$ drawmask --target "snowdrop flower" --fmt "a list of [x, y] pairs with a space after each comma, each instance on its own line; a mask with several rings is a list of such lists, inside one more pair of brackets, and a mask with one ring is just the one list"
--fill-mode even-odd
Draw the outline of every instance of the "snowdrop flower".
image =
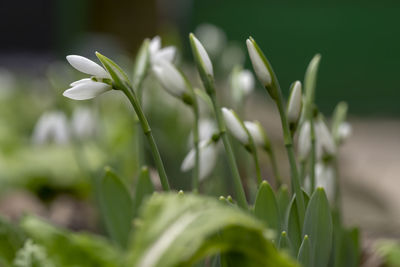
[[196, 57], [197, 62], [201, 64], [200, 65], [207, 75], [213, 76], [213, 67], [210, 59], [207, 52], [204, 47], [198, 39], [191, 32], [190, 36], [190, 40], [192, 45], [192, 49], [195, 51]]
[[233, 110], [224, 107], [222, 108], [222, 112], [225, 122], [226, 126], [232, 135], [242, 143], [246, 145], [247, 144], [249, 143], [249, 138], [247, 133], [244, 127], [244, 125], [237, 116]]
[[302, 88], [301, 83], [300, 81], [296, 81], [292, 86], [291, 92], [289, 98], [287, 109], [287, 115], [289, 124], [297, 124], [298, 121], [300, 117], [302, 106]]
[[[200, 142], [199, 147], [199, 179], [204, 180], [208, 176], [209, 176], [211, 172], [214, 168], [217, 161], [218, 148], [216, 143], [209, 139], [210, 140], [204, 140]], [[195, 150], [193, 147], [187, 155], [183, 161], [181, 167], [181, 171], [185, 172], [195, 167]]]
[[232, 80], [233, 98], [236, 103], [240, 103], [244, 97], [254, 90], [254, 77], [251, 71], [247, 70], [242, 70], [238, 71], [234, 71], [232, 75]]
[[336, 146], [333, 138], [327, 126], [321, 117], [320, 117], [316, 120], [315, 125], [316, 147], [317, 158], [319, 159], [326, 155], [334, 155], [336, 152]]
[[[200, 119], [199, 122], [199, 140], [210, 140], [214, 134], [218, 132], [217, 126], [214, 120], [208, 119]], [[189, 137], [189, 143], [191, 147], [193, 144], [193, 133], [192, 131]]]
[[53, 111], [51, 112], [47, 112], [42, 115], [39, 119], [35, 126], [32, 137], [32, 142], [35, 144], [43, 144], [51, 142], [58, 144], [64, 144], [69, 143], [70, 137], [67, 118], [63, 112], [57, 111]]
[[161, 47], [161, 40], [160, 36], [155, 36], [151, 41], [149, 45], [150, 61], [152, 65], [156, 64], [161, 60], [167, 61], [171, 63], [174, 59], [176, 54], [176, 49], [174, 46], [170, 46], [162, 48]]
[[346, 122], [343, 122], [339, 125], [338, 130], [339, 141], [342, 142], [349, 138], [351, 136], [352, 132], [352, 127], [350, 123]]
[[298, 138], [298, 153], [299, 157], [301, 160], [305, 160], [310, 152], [311, 148], [311, 142], [310, 138], [311, 132], [310, 122], [309, 121], [305, 121], [301, 126]]
[[[329, 202], [333, 204], [335, 192], [335, 172], [333, 167], [329, 164], [318, 162], [315, 166], [315, 188], [322, 187], [325, 191]], [[305, 187], [306, 192], [310, 193], [311, 191], [311, 183], [310, 178], [308, 175], [305, 180], [304, 189]]]
[[171, 94], [179, 98], [182, 98], [188, 89], [188, 85], [186, 83], [184, 78], [180, 72], [170, 62], [163, 60], [159, 60], [152, 68], [158, 80], [165, 89]]
[[261, 125], [258, 121], [254, 122], [249, 121], [245, 121], [244, 124], [247, 130], [251, 136], [256, 146], [263, 147], [264, 149], [269, 150], [270, 148], [270, 142], [264, 130]]
[[265, 87], [270, 85], [272, 81], [271, 75], [264, 61], [256, 47], [253, 39], [250, 38], [246, 40], [246, 44], [248, 49], [248, 51], [252, 65], [257, 77], [259, 80]]
[[75, 55], [70, 55], [66, 57], [71, 66], [83, 73], [87, 74], [92, 75], [92, 77], [79, 80], [74, 82], [70, 84], [71, 88], [67, 90], [63, 93], [64, 96], [75, 100], [82, 100], [91, 99], [99, 95], [112, 89], [111, 82], [111, 78], [108, 72], [102, 67], [96, 63], [87, 58], [81, 56]]
[[75, 109], [72, 116], [71, 123], [72, 130], [75, 136], [80, 139], [85, 139], [94, 135], [96, 131], [96, 117], [92, 110], [86, 107], [80, 107], [76, 109]]

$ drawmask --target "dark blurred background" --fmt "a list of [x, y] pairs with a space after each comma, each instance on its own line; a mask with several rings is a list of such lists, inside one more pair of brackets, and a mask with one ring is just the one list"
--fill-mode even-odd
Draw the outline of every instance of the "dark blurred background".
[[309, 61], [315, 53], [322, 53], [322, 60], [318, 88], [317, 102], [323, 111], [331, 112], [337, 100], [345, 100], [349, 102], [352, 114], [398, 116], [400, 113], [399, 100], [398, 72], [400, 68], [400, 3], [396, 1], [333, 1], [322, 3], [318, 1], [276, 1], [254, 0], [250, 1], [234, 0], [215, 1], [211, 0], [192, 1], [186, 0], [149, 0], [143, 1], [121, 0], [117, 1], [97, 0], [65, 0], [7, 1], [0, 2], [0, 66], [23, 71], [38, 72], [49, 62], [75, 52], [86, 51], [88, 55], [94, 50], [120, 49], [133, 55], [144, 38], [159, 34], [163, 36], [163, 43], [179, 45], [185, 56], [189, 56], [188, 49], [187, 34], [195, 29], [196, 25], [206, 22], [219, 26], [225, 31], [229, 40], [236, 40], [245, 48], [244, 41], [249, 35], [253, 36], [264, 50], [272, 63], [284, 89], [295, 79], [302, 80], [305, 69]]

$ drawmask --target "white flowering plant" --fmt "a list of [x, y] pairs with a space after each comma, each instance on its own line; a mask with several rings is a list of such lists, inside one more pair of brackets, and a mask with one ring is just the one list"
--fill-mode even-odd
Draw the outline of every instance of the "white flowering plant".
[[[224, 102], [216, 82], [217, 71], [204, 45], [194, 34], [189, 34], [189, 41], [201, 85], [194, 86], [193, 75], [176, 63], [176, 48], [171, 46], [163, 48], [159, 37], [144, 41], [136, 57], [133, 74], [129, 74], [110, 58], [96, 52], [99, 64], [85, 57], [74, 55], [66, 56], [71, 66], [88, 77], [72, 82], [62, 95], [73, 100], [90, 100], [108, 92], [120, 93], [131, 106], [132, 124], [135, 134], [127, 136], [134, 148], [120, 161], [112, 155], [106, 155], [117, 162], [129, 165], [130, 158], [138, 168], [127, 171], [136, 177], [133, 181], [107, 166], [102, 174], [89, 170], [90, 184], [105, 231], [104, 235], [75, 232], [57, 227], [36, 216], [25, 216], [16, 227], [3, 219], [0, 223], [0, 250], [0, 264], [7, 266], [129, 266], [151, 267], [196, 266], [301, 266], [307, 267], [360, 266], [360, 236], [357, 228], [346, 228], [342, 221], [338, 158], [340, 146], [351, 132], [351, 126], [346, 122], [347, 106], [344, 102], [339, 103], [334, 112], [330, 127], [315, 103], [315, 92], [320, 55], [316, 55], [309, 64], [303, 82], [295, 80], [289, 89], [289, 98], [285, 100], [277, 78], [271, 65], [253, 38], [246, 39], [246, 45], [255, 75], [268, 94], [279, 113], [284, 143], [290, 175], [288, 180], [283, 174], [281, 163], [274, 152], [278, 147], [267, 134], [269, 126], [253, 119], [243, 120], [246, 115], [243, 108], [245, 99], [253, 90], [255, 83], [252, 72], [239, 66], [234, 67], [229, 78], [231, 103]], [[49, 141], [64, 145], [73, 139], [82, 169], [88, 170], [79, 144], [101, 132], [92, 121], [102, 120], [101, 114], [95, 114], [86, 108], [75, 110], [71, 120], [71, 128], [65, 114], [59, 111], [48, 112], [42, 115], [34, 130], [31, 143], [42, 145]], [[175, 160], [164, 156], [162, 133], [154, 133], [153, 128], [158, 121], [146, 110], [146, 105], [156, 106], [145, 92], [148, 80], [172, 96], [170, 108], [182, 104], [186, 112], [172, 113], [176, 124], [180, 115], [189, 113], [190, 142], [182, 142], [178, 125], [170, 124], [171, 138], [177, 138], [180, 144], [184, 143], [187, 155], [180, 158], [178, 164], [164, 164]], [[183, 190], [176, 186], [171, 166], [179, 166], [191, 186]], [[218, 179], [225, 191], [211, 193], [203, 184], [212, 179]], [[217, 162], [221, 158], [226, 159], [229, 175], [215, 175]], [[254, 167], [255, 179], [243, 175], [242, 165], [249, 169]], [[268, 157], [268, 166], [272, 171], [268, 176], [263, 170], [263, 153]], [[164, 103], [161, 113], [168, 113], [168, 106]], [[101, 97], [106, 104], [110, 94]]]

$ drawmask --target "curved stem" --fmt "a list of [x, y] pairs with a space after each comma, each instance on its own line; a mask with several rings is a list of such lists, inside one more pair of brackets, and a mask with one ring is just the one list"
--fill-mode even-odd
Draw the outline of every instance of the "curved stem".
[[209, 90], [213, 92], [209, 94], [212, 101], [213, 106], [218, 126], [222, 140], [224, 145], [228, 160], [228, 163], [232, 173], [236, 194], [238, 201], [239, 206], [245, 209], [248, 209], [248, 206], [242, 182], [239, 173], [235, 159], [230, 142], [227, 135], [224, 121], [222, 116], [221, 111], [217, 103], [215, 94], [215, 90]]
[[149, 144], [159, 175], [162, 187], [164, 191], [169, 191], [170, 189], [168, 180], [162, 160], [155, 141], [150, 127], [148, 122], [138, 101], [132, 88], [128, 88], [127, 85], [120, 89], [123, 91], [131, 103], [134, 109], [141, 124], [143, 132]]

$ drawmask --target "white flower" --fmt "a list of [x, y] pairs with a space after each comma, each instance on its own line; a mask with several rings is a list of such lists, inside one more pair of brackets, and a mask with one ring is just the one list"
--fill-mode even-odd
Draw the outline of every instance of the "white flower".
[[249, 55], [255, 72], [257, 77], [261, 83], [265, 86], [266, 86], [270, 85], [272, 81], [270, 72], [264, 62], [256, 48], [252, 40], [248, 39], [247, 38], [246, 43], [248, 50]]
[[310, 136], [311, 132], [310, 123], [309, 121], [305, 121], [302, 125], [299, 132], [298, 141], [298, 154], [301, 160], [302, 158], [302, 160], [306, 159], [311, 149], [311, 138]]
[[[335, 172], [333, 168], [330, 164], [326, 164], [319, 162], [315, 164], [315, 189], [319, 187], [325, 188], [324, 189], [324, 190], [330, 203], [333, 203], [334, 199], [335, 191]], [[306, 192], [310, 193], [311, 191], [311, 185], [310, 176], [307, 176], [305, 180], [304, 187]]]
[[315, 125], [316, 149], [317, 157], [319, 159], [325, 155], [334, 155], [336, 152], [336, 146], [333, 138], [327, 126], [321, 117], [320, 117], [316, 120]]
[[90, 137], [94, 135], [96, 131], [96, 117], [92, 110], [86, 107], [78, 107], [78, 108], [74, 110], [72, 117], [71, 124], [72, 130], [74, 134], [77, 138], [84, 139]]
[[291, 123], [297, 123], [301, 113], [302, 103], [302, 89], [301, 82], [297, 81], [293, 84], [292, 90], [289, 99], [287, 111], [288, 122]]
[[351, 136], [352, 132], [352, 127], [350, 123], [346, 122], [342, 122], [339, 126], [338, 129], [338, 135], [339, 139], [341, 142], [347, 139]]
[[[200, 119], [199, 122], [199, 140], [210, 140], [215, 133], [219, 131], [218, 130], [215, 121], [210, 119]], [[193, 144], [193, 132], [191, 132], [189, 138], [189, 143], [191, 147]]]
[[[201, 181], [208, 176], [214, 168], [217, 161], [218, 148], [216, 144], [211, 140], [202, 140], [199, 145], [199, 177]], [[181, 167], [181, 171], [185, 172], [195, 167], [195, 150], [193, 147], [187, 155], [183, 161]]]
[[236, 138], [242, 143], [244, 144], [248, 144], [249, 140], [248, 134], [247, 134], [245, 129], [244, 129], [243, 125], [233, 110], [223, 107], [222, 110], [226, 126], [232, 135]]
[[69, 131], [67, 118], [63, 112], [57, 111], [53, 111], [51, 112], [47, 112], [42, 114], [35, 126], [32, 137], [32, 142], [35, 144], [43, 144], [53, 142], [57, 144], [64, 144], [68, 143], [70, 139], [70, 135]]
[[240, 71], [235, 73], [235, 71], [234, 71], [232, 79], [233, 99], [234, 99], [236, 103], [240, 103], [242, 101], [243, 97], [247, 95], [252, 91], [254, 90], [254, 77], [251, 71], [247, 70], [242, 70]]
[[76, 100], [84, 100], [93, 98], [103, 93], [112, 89], [112, 86], [109, 84], [102, 81], [111, 79], [110, 75], [106, 71], [106, 70], [96, 63], [84, 57], [75, 55], [68, 55], [67, 58], [68, 62], [76, 69], [84, 73], [89, 74], [93, 76], [92, 78], [87, 78], [79, 80], [70, 84], [71, 88], [66, 90], [63, 94], [66, 97]]
[[200, 58], [201, 64], [208, 75], [213, 76], [213, 67], [210, 59], [204, 47], [198, 39], [192, 34], [190, 36], [192, 39], [194, 43], [195, 48]]
[[169, 62], [164, 60], [159, 60], [153, 67], [153, 71], [161, 84], [168, 92], [177, 97], [181, 97], [185, 92], [188, 89], [185, 81], [181, 73]]
[[176, 53], [176, 49], [174, 46], [170, 46], [162, 48], [161, 47], [161, 40], [160, 36], [155, 36], [151, 41], [149, 45], [150, 61], [152, 65], [153, 65], [162, 60], [166, 61], [171, 62], [174, 60]]
[[256, 146], [265, 147], [266, 144], [264, 134], [262, 129], [261, 129], [259, 124], [254, 122], [249, 121], [245, 121], [244, 124], [246, 128], [250, 134]]

